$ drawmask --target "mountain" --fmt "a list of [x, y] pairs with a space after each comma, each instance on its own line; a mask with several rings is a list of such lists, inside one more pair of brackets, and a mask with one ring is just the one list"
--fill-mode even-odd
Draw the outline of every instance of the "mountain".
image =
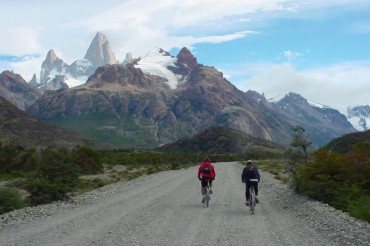
[[[108, 41], [104, 34], [98, 32], [92, 41], [86, 53], [84, 59], [74, 61], [70, 66], [57, 56], [54, 50], [52, 49], [48, 52], [46, 58], [42, 64], [40, 76], [40, 83], [36, 84], [33, 82], [32, 84], [43, 92], [46, 90], [56, 90], [67, 87], [65, 86], [72, 87], [85, 83], [89, 76], [90, 76], [94, 73], [96, 68], [108, 64], [115, 64], [117, 61]], [[54, 81], [58, 79], [58, 84]]]
[[306, 99], [297, 94], [291, 93], [279, 102], [272, 103], [265, 99], [263, 95], [250, 91], [246, 93], [239, 90], [233, 85], [215, 68], [199, 64], [189, 50], [183, 48], [175, 58], [162, 49], [156, 48], [146, 56], [136, 60], [132, 63], [108, 65], [97, 68], [94, 74], [90, 76], [86, 83], [76, 87], [45, 93], [36, 102], [28, 111], [35, 116], [69, 130], [78, 132], [85, 137], [96, 141], [108, 143], [113, 147], [128, 148], [151, 148], [170, 143], [195, 134], [203, 130], [214, 126], [218, 126], [235, 129], [257, 138], [276, 142], [286, 146], [290, 144], [292, 132], [291, 127], [298, 125], [303, 127], [311, 134], [313, 142], [318, 146], [322, 146], [335, 137], [355, 131], [346, 118], [337, 111], [329, 108], [322, 108], [309, 104]]
[[352, 145], [354, 145], [361, 142], [366, 142], [370, 144], [370, 130], [365, 130], [367, 131], [357, 132], [353, 133], [344, 135], [340, 137], [336, 138], [331, 141], [325, 146], [328, 150], [341, 153], [345, 153], [350, 151]]
[[282, 153], [284, 152], [284, 148], [272, 142], [265, 140], [255, 138], [240, 131], [233, 129], [221, 127], [212, 127], [204, 130], [194, 136], [182, 139], [172, 143], [161, 146], [157, 150], [161, 151], [184, 152], [196, 152], [219, 153], [240, 153], [263, 152]]
[[0, 75], [0, 96], [3, 97], [10, 102], [15, 105], [20, 109], [25, 110], [37, 100], [37, 98], [41, 96], [41, 94], [38, 90], [34, 88], [29, 84], [18, 74], [8, 71], [3, 71]]
[[344, 115], [337, 110], [317, 103], [311, 102], [301, 96], [301, 95], [291, 92], [282, 97], [267, 100], [264, 96], [252, 91], [248, 91], [247, 94], [261, 104], [263, 104], [276, 114], [278, 118], [283, 119], [291, 126], [295, 126], [300, 125], [305, 129], [308, 135], [313, 142], [313, 147], [317, 148], [326, 144], [332, 139], [345, 134], [351, 133], [356, 131]]
[[183, 47], [179, 53], [176, 57], [171, 56], [168, 52], [160, 48], [155, 48], [145, 56], [136, 60], [134, 66], [140, 69], [145, 73], [160, 77], [165, 79], [167, 84], [173, 89], [177, 88], [181, 82], [185, 81], [190, 74], [191, 70], [195, 68], [198, 64], [196, 59], [187, 48]]
[[66, 73], [66, 69], [68, 65], [61, 59], [58, 57], [53, 49], [51, 49], [47, 54], [46, 58], [43, 62], [41, 68], [40, 79], [40, 83], [41, 85], [45, 85], [51, 80], [56, 76], [54, 75]]
[[[172, 63], [163, 62], [160, 69], [150, 69], [151, 73], [146, 73], [132, 64], [124, 65], [118, 64], [99, 67], [84, 85], [64, 90], [52, 92], [43, 95], [28, 111], [35, 116], [58, 125], [64, 128], [78, 132], [84, 136], [99, 141], [108, 141], [112, 146], [144, 148], [154, 147], [175, 141], [184, 137], [193, 135], [202, 130], [217, 125], [241, 130], [244, 132], [263, 139], [274, 140], [277, 135], [271, 129], [280, 131], [288, 129], [286, 124], [266, 118], [254, 101], [247, 98], [244, 93], [239, 90], [223, 77], [222, 73], [213, 68], [197, 64], [193, 69], [185, 63], [186, 59], [180, 62], [158, 49], [157, 56], [151, 54], [151, 61], [158, 60], [171, 59]], [[171, 68], [177, 71], [179, 76], [174, 80], [169, 82], [169, 78], [158, 76], [164, 72], [169, 74]], [[150, 63], [145, 63], [148, 68]]]
[[[41, 84], [37, 84], [37, 88], [44, 93], [26, 110], [33, 115], [68, 130], [77, 132], [86, 138], [110, 144], [111, 147], [128, 148], [151, 148], [176, 141], [185, 137], [189, 137], [207, 128], [218, 126], [235, 129], [257, 138], [276, 142], [285, 146], [290, 144], [292, 133], [291, 127], [299, 125], [305, 128], [316, 146], [322, 146], [334, 138], [355, 131], [346, 118], [337, 111], [326, 107], [319, 107], [310, 103], [298, 94], [290, 93], [278, 102], [272, 102], [256, 92], [249, 91], [245, 93], [239, 90], [226, 79], [216, 68], [199, 64], [191, 52], [185, 47], [175, 56], [160, 48], [155, 48], [144, 57], [134, 58], [128, 52], [123, 63], [118, 64], [106, 37], [99, 32], [90, 44], [84, 59], [76, 61], [69, 65], [59, 58], [54, 51], [50, 50], [43, 64], [40, 78]], [[35, 85], [35, 75], [30, 84]]]
[[357, 130], [362, 131], [370, 129], [370, 105], [361, 105], [363, 106], [348, 107], [347, 112], [347, 117], [348, 119], [351, 123]]
[[19, 109], [2, 97], [0, 97], [0, 142], [4, 144], [18, 144], [27, 148], [43, 148], [50, 146], [72, 148], [79, 144], [80, 145], [86, 145], [92, 147], [97, 146], [101, 147], [101, 145], [97, 145], [83, 138], [77, 134], [54, 126], [35, 118]]
[[117, 62], [116, 58], [111, 48], [108, 40], [105, 35], [100, 32], [98, 32], [92, 41], [88, 49], [84, 58], [85, 59], [89, 61], [91, 61], [92, 65], [96, 67], [102, 66], [108, 64], [116, 64]]

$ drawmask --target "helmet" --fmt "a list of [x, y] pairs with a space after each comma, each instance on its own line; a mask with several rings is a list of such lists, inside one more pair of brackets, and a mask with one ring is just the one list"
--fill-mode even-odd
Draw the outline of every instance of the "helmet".
[[253, 163], [252, 160], [248, 160], [246, 164], [249, 165]]

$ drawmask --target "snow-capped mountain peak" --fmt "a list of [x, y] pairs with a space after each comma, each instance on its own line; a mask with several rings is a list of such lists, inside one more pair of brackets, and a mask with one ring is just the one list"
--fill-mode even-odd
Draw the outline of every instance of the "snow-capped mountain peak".
[[176, 64], [177, 58], [172, 56], [167, 52], [160, 48], [156, 48], [151, 51], [145, 56], [139, 60], [135, 66], [136, 68], [140, 68], [143, 72], [152, 75], [156, 75], [167, 79], [169, 85], [172, 89], [176, 88], [181, 80], [181, 76], [174, 73], [168, 67], [178, 67]]
[[350, 122], [357, 130], [362, 131], [370, 129], [370, 105], [364, 105], [362, 106], [348, 107], [347, 110], [347, 117]]

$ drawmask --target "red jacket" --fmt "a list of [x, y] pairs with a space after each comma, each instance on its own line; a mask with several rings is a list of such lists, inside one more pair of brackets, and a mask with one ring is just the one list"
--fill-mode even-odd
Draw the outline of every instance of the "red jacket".
[[[198, 172], [198, 178], [203, 178], [201, 177], [210, 178], [215, 178], [216, 176], [215, 169], [213, 165], [208, 161], [203, 162], [199, 167]], [[202, 171], [205, 165], [209, 165], [211, 168], [211, 172], [209, 173], [202, 173]]]

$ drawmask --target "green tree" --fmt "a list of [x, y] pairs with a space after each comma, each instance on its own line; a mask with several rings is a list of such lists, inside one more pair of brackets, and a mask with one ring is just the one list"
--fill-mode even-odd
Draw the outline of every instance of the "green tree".
[[306, 130], [302, 127], [298, 125], [294, 127], [292, 127], [292, 129], [294, 132], [292, 141], [290, 144], [290, 146], [297, 148], [303, 152], [305, 159], [309, 158], [308, 157], [308, 151], [307, 153], [308, 148], [312, 143], [306, 135], [305, 132]]
[[78, 175], [79, 177], [78, 166], [74, 163], [70, 163], [68, 157], [69, 153], [66, 149], [59, 150], [49, 147], [42, 152], [40, 160], [37, 164], [37, 168], [35, 174], [30, 177], [27, 183], [27, 188], [31, 195], [31, 204], [38, 204], [45, 203], [66, 198], [67, 193], [72, 191], [78, 184]]
[[97, 152], [88, 147], [84, 146], [77, 146], [71, 153], [71, 158], [70, 162], [78, 165], [80, 169], [80, 172], [86, 174], [95, 174], [102, 170], [103, 166], [101, 160], [100, 154]]

